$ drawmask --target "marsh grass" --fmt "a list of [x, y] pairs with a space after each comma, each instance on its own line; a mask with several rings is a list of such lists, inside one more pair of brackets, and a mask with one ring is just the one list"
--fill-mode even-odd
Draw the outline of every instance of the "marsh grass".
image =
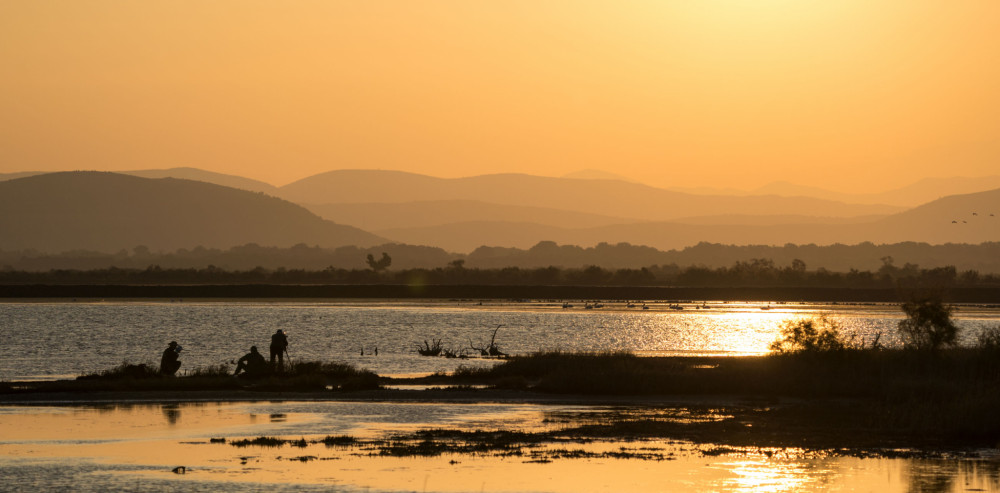
[[[792, 398], [807, 403], [809, 411], [802, 414], [803, 428], [822, 423], [825, 429], [859, 432], [875, 431], [880, 435], [922, 435], [949, 440], [1000, 443], [1000, 352], [987, 348], [955, 348], [939, 351], [854, 349], [781, 353], [750, 357], [639, 357], [625, 353], [589, 354], [550, 352], [512, 358], [490, 369], [459, 369], [454, 376], [457, 382], [479, 381], [500, 388], [529, 388], [546, 393], [589, 395], [708, 395], [771, 400]], [[797, 418], [795, 412], [783, 418]]]
[[263, 381], [263, 385], [276, 385], [281, 386], [282, 382], [297, 382], [301, 387], [322, 389], [328, 386], [340, 390], [356, 390], [375, 389], [379, 387], [378, 375], [370, 370], [357, 368], [349, 364], [336, 362], [303, 361], [290, 364], [282, 371], [272, 375]]
[[378, 375], [368, 369], [358, 369], [345, 363], [308, 361], [287, 365], [284, 371], [255, 379], [238, 378], [233, 376], [229, 365], [223, 364], [195, 369], [178, 376], [166, 376], [159, 374], [157, 367], [149, 363], [135, 364], [125, 361], [120, 365], [91, 374], [82, 375], [71, 381], [34, 382], [24, 385], [0, 387], [2, 392], [113, 391], [176, 391], [221, 390], [305, 391], [377, 389], [379, 385]]

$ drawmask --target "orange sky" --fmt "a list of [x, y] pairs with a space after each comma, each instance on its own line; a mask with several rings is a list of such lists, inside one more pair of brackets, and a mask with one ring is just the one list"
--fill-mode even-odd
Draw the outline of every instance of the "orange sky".
[[925, 176], [976, 176], [1000, 174], [1000, 1], [755, 0], [641, 1], [390, 1], [14, 0], [0, 3], [0, 172], [71, 169], [116, 170], [190, 166], [282, 184], [319, 172], [343, 168], [396, 169], [449, 177], [501, 172], [559, 175], [586, 168], [603, 169], [661, 186], [755, 187], [779, 179], [847, 191], [874, 191], [902, 186]]

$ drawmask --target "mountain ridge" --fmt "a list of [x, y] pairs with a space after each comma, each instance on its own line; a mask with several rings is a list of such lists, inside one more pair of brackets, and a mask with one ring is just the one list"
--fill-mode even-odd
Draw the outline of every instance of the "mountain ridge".
[[0, 182], [0, 248], [57, 251], [84, 249], [111, 251], [143, 245], [149, 248], [169, 250], [199, 246], [224, 247], [253, 243], [282, 246], [304, 243], [332, 247], [352, 244], [362, 246], [384, 243], [385, 239], [359, 229], [326, 221], [298, 205], [258, 192], [251, 192], [203, 182], [173, 178], [143, 178], [118, 173], [81, 171], [42, 174]]
[[709, 215], [730, 213], [759, 214], [778, 214], [793, 210], [800, 214], [822, 216], [847, 216], [894, 213], [902, 209], [894, 206], [845, 204], [813, 198], [761, 196], [710, 196], [686, 194], [635, 183], [603, 179], [581, 180], [510, 173], [458, 178], [438, 178], [406, 172], [369, 170], [335, 170], [306, 178], [279, 188], [279, 196], [294, 202], [314, 205], [371, 202], [388, 203], [415, 202], [429, 200], [477, 200], [491, 203], [568, 210], [615, 217], [629, 217], [649, 221], [660, 221], [694, 215]]

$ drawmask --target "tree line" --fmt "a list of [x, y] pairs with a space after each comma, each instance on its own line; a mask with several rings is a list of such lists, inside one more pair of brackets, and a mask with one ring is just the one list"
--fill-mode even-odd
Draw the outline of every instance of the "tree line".
[[392, 257], [391, 270], [427, 269], [444, 268], [458, 259], [469, 269], [500, 269], [511, 267], [528, 270], [547, 269], [550, 265], [562, 269], [583, 269], [593, 265], [609, 271], [657, 266], [697, 266], [710, 270], [733, 267], [734, 261], [751, 262], [755, 259], [771, 259], [776, 265], [790, 266], [797, 260], [805, 264], [811, 271], [823, 268], [833, 272], [879, 271], [883, 258], [892, 257], [901, 269], [910, 264], [925, 268], [954, 267], [959, 272], [1000, 273], [1000, 243], [934, 245], [910, 242], [879, 245], [867, 242], [854, 245], [728, 245], [704, 243], [679, 250], [662, 251], [654, 248], [624, 243], [614, 244], [602, 243], [588, 248], [543, 241], [528, 249], [483, 246], [467, 254], [453, 253], [434, 247], [394, 244], [365, 248], [350, 246], [332, 249], [302, 244], [289, 247], [272, 247], [250, 244], [224, 249], [198, 247], [167, 252], [155, 252], [142, 245], [112, 253], [77, 251], [53, 253], [30, 250], [0, 251], [0, 271], [98, 270], [113, 267], [125, 269], [144, 269], [155, 264], [164, 269], [204, 269], [211, 265], [229, 271], [249, 271], [260, 267], [274, 271], [283, 268], [290, 270], [322, 271], [330, 267], [348, 270], [363, 270], [371, 265], [365, 259], [370, 255], [374, 262], [380, 262], [383, 251]]
[[938, 288], [1000, 286], [1000, 275], [958, 270], [953, 266], [926, 268], [910, 263], [898, 265], [892, 257], [883, 257], [881, 267], [875, 270], [830, 271], [824, 268], [810, 269], [803, 260], [794, 259], [789, 265], [778, 265], [772, 259], [758, 258], [735, 262], [728, 266], [713, 268], [701, 266], [653, 265], [648, 267], [609, 269], [593, 265], [581, 268], [539, 267], [467, 268], [463, 259], [453, 260], [445, 267], [392, 269], [391, 255], [385, 254], [379, 260], [373, 256], [369, 268], [346, 269], [329, 266], [323, 269], [297, 269], [256, 267], [252, 269], [225, 269], [212, 265], [202, 268], [166, 268], [153, 264], [145, 268], [53, 269], [46, 271], [0, 270], [0, 284], [336, 284], [359, 285], [395, 284], [406, 285], [479, 285], [518, 286], [537, 285], [566, 286], [680, 286], [703, 287], [795, 287], [890, 288], [900, 286], [925, 286]]

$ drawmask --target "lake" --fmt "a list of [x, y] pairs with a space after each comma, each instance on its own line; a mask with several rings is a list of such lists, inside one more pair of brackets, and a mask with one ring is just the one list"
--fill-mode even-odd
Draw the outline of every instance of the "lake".
[[[881, 332], [880, 342], [890, 347], [899, 344], [895, 325], [903, 318], [898, 306], [885, 304], [745, 303], [706, 302], [674, 304], [651, 302], [605, 303], [599, 308], [585, 309], [585, 302], [571, 301], [572, 307], [563, 308], [563, 301], [492, 302], [412, 301], [291, 302], [287, 301], [86, 301], [0, 302], [0, 381], [62, 379], [110, 368], [123, 362], [159, 364], [160, 353], [174, 339], [183, 347], [181, 372], [199, 367], [230, 364], [256, 345], [266, 354], [270, 336], [279, 327], [289, 335], [289, 356], [294, 359], [347, 362], [385, 375], [413, 375], [452, 370], [459, 365], [492, 365], [494, 360], [419, 357], [415, 349], [425, 341], [441, 340], [444, 347], [478, 354], [468, 346], [485, 347], [499, 324], [496, 341], [501, 350], [514, 355], [544, 350], [581, 351], [631, 351], [641, 355], [700, 354], [723, 355], [761, 354], [776, 337], [783, 321], [826, 315], [840, 324], [846, 332], [870, 341]], [[970, 344], [984, 327], [1000, 325], [1000, 308], [960, 306], [955, 315], [963, 344]]]
[[[1000, 486], [1000, 465], [995, 450], [983, 451], [979, 457], [895, 458], [846, 456], [794, 448], [719, 447], [676, 440], [651, 439], [632, 441], [611, 439], [543, 445], [527, 449], [524, 455], [470, 454], [445, 453], [437, 456], [385, 456], [364, 447], [339, 447], [317, 444], [235, 447], [235, 438], [266, 436], [312, 440], [329, 434], [375, 438], [434, 426], [465, 430], [543, 430], [586, 419], [599, 413], [636, 411], [630, 408], [524, 404], [435, 404], [351, 402], [256, 402], [252, 403], [128, 403], [96, 406], [0, 406], [0, 467], [5, 472], [0, 491], [326, 491], [349, 492], [394, 491], [460, 492], [473, 491], [580, 492], [635, 491], [834, 491], [925, 492], [996, 491]], [[537, 457], [548, 452], [576, 457], [540, 461]], [[212, 439], [226, 438], [226, 443], [211, 443]], [[184, 465], [184, 475], [171, 472]]]
[[[333, 447], [311, 442], [331, 434], [374, 440], [422, 429], [538, 431], [615, 414], [684, 412], [670, 407], [372, 402], [229, 402], [207, 403], [122, 402], [102, 405], [0, 405], [0, 490], [149, 491], [513, 491], [562, 492], [599, 491], [1000, 491], [998, 450], [944, 451], [932, 457], [843, 456], [829, 451], [793, 448], [729, 447], [667, 439], [622, 440], [610, 438], [536, 445], [519, 455], [445, 453], [434, 457], [382, 456], [373, 446]], [[743, 355], [764, 353], [785, 321], [824, 315], [838, 322], [846, 332], [869, 341], [880, 333], [883, 345], [899, 345], [894, 328], [903, 315], [895, 305], [741, 303], [608, 303], [587, 309], [585, 302], [539, 301], [509, 302], [373, 301], [331, 302], [300, 301], [86, 301], [0, 302], [0, 380], [51, 380], [109, 368], [124, 361], [156, 363], [169, 340], [182, 344], [182, 370], [229, 363], [255, 344], [266, 350], [270, 335], [279, 327], [288, 333], [292, 359], [348, 362], [387, 375], [410, 375], [452, 370], [459, 365], [492, 365], [496, 360], [421, 357], [414, 349], [425, 340], [440, 339], [445, 347], [485, 346], [498, 325], [496, 343], [511, 355], [553, 349], [568, 351], [631, 351], [641, 355]], [[971, 344], [979, 330], [1000, 324], [1000, 309], [962, 305], [956, 313], [963, 344]], [[307, 440], [300, 445], [233, 447], [232, 440], [265, 436]], [[211, 438], [226, 438], [226, 443], [211, 443]], [[184, 465], [184, 475], [171, 472]]]

